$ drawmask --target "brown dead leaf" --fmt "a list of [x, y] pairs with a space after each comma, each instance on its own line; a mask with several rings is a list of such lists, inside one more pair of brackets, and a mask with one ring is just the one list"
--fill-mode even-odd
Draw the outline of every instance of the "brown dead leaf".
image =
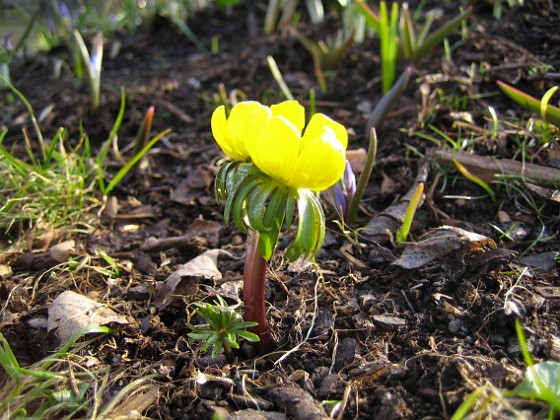
[[128, 419], [141, 418], [140, 414], [156, 402], [160, 396], [159, 387], [155, 384], [150, 386], [146, 386], [139, 391], [135, 391], [134, 395], [128, 396], [118, 405], [108, 413], [112, 419]]
[[189, 205], [193, 205], [198, 197], [207, 194], [206, 190], [208, 189], [212, 182], [213, 177], [210, 174], [207, 168], [202, 166], [199, 166], [195, 168], [188, 168], [188, 176], [180, 182], [175, 190], [171, 191], [170, 198], [171, 200], [181, 204]]
[[360, 148], [355, 150], [346, 150], [346, 159], [350, 162], [352, 169], [353, 173], [361, 173], [365, 165], [365, 162], [367, 158], [367, 152], [364, 148]]
[[68, 241], [61, 242], [51, 247], [49, 251], [49, 254], [52, 259], [60, 263], [68, 261], [68, 257], [75, 252], [75, 240], [66, 240]]
[[127, 324], [129, 323], [126, 317], [116, 313], [104, 305], [86, 297], [71, 291], [65, 291], [58, 296], [51, 304], [48, 309], [48, 314], [47, 331], [56, 330], [57, 335], [61, 342], [67, 342], [70, 337], [77, 331], [83, 328], [94, 326], [102, 326], [114, 322], [122, 324]]
[[496, 245], [493, 240], [485, 236], [459, 228], [450, 226], [443, 226], [426, 234], [417, 242], [408, 246], [397, 260], [392, 263], [393, 264], [406, 269], [411, 269], [423, 267], [430, 262], [454, 252], [465, 249], [475, 252], [484, 248], [490, 248], [495, 249]]
[[165, 308], [177, 298], [181, 296], [191, 296], [195, 294], [198, 287], [198, 283], [201, 278], [219, 280], [223, 277], [217, 267], [217, 259], [220, 251], [217, 249], [207, 251], [188, 262], [167, 277], [156, 296], [154, 300], [154, 306], [159, 309]]

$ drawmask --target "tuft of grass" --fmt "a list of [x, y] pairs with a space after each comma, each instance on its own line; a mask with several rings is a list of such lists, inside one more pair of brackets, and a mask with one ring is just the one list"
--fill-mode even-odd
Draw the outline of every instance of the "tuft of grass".
[[83, 218], [84, 214], [101, 205], [110, 193], [146, 154], [169, 130], [161, 132], [151, 139], [107, 182], [107, 158], [108, 152], [123, 119], [125, 107], [125, 96], [122, 92], [120, 109], [109, 137], [95, 156], [92, 150], [88, 136], [84, 134], [75, 147], [68, 146], [67, 131], [61, 127], [50, 141], [44, 138], [32, 108], [22, 93], [10, 84], [11, 89], [24, 103], [31, 117], [37, 141], [33, 143], [30, 135], [24, 130], [25, 149], [27, 156], [22, 158], [14, 146], [9, 148], [5, 144], [7, 130], [0, 132], [0, 191], [6, 199], [0, 206], [0, 230], [15, 236], [21, 231], [38, 227], [58, 228], [65, 226], [75, 227]]
[[[493, 417], [503, 415], [509, 418], [526, 418], [526, 414], [522, 410], [530, 404], [542, 410], [535, 418], [545, 418], [552, 419], [557, 418], [560, 413], [560, 362], [546, 361], [535, 364], [527, 348], [527, 342], [520, 323], [516, 318], [515, 324], [516, 332], [523, 357], [527, 366], [524, 378], [521, 383], [512, 390], [500, 390], [489, 384], [475, 389], [463, 402], [450, 419], [455, 420]], [[546, 404], [543, 410], [542, 403]]]
[[[81, 350], [100, 337], [100, 334], [112, 334], [112, 329], [102, 326], [84, 328], [78, 331], [55, 353], [28, 367], [22, 367], [5, 337], [0, 332], [0, 365], [7, 375], [7, 379], [0, 388], [0, 411], [3, 419], [44, 418], [117, 418], [122, 409], [122, 403], [150, 390], [152, 397], [143, 399], [150, 401], [157, 397], [157, 388], [149, 376], [134, 380], [118, 390], [108, 388], [113, 384], [118, 382], [125, 372], [115, 375], [107, 368], [93, 368], [86, 366], [85, 359], [80, 356]], [[142, 401], [138, 401], [133, 408], [144, 407]], [[97, 334], [93, 337], [77, 342], [89, 334]]]
[[7, 374], [9, 379], [0, 387], [0, 412], [7, 414], [9, 418], [60, 418], [64, 416], [72, 417], [95, 406], [99, 397], [96, 393], [98, 377], [105, 372], [93, 372], [79, 365], [81, 358], [69, 349], [81, 338], [90, 333], [105, 334], [112, 332], [108, 327], [90, 327], [78, 331], [55, 353], [29, 367], [21, 367], [6, 338], [0, 332], [0, 365]]

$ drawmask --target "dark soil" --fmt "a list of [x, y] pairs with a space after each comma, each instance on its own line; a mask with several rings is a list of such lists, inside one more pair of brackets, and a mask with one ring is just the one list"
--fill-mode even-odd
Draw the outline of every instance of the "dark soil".
[[[48, 139], [60, 126], [69, 128], [69, 142], [78, 142], [80, 123], [96, 149], [106, 140], [119, 108], [121, 86], [127, 97], [125, 117], [117, 138], [121, 150], [133, 142], [147, 107], [155, 105], [154, 133], [171, 127], [171, 133], [151, 151], [143, 167], [126, 178], [114, 191], [119, 207], [116, 217], [93, 217], [90, 234], [57, 233], [51, 244], [72, 237], [80, 254], [94, 254], [99, 247], [122, 265], [119, 278], [109, 280], [92, 272], [84, 276], [48, 271], [56, 264], [48, 256], [49, 245], [29, 243], [26, 249], [13, 250], [5, 237], [0, 263], [12, 267], [13, 273], [1, 279], [0, 327], [23, 366], [38, 361], [59, 345], [56, 335], [28, 321], [46, 318], [48, 305], [63, 291], [72, 290], [108, 304], [131, 319], [129, 327], [115, 326], [116, 335], [96, 340], [86, 351], [120, 378], [113, 392], [124, 383], [149, 375], [154, 384], [147, 408], [138, 402], [135, 408], [150, 418], [209, 418], [215, 412], [223, 416], [243, 409], [244, 418], [273, 418], [265, 412], [280, 412], [294, 418], [321, 418], [329, 415], [328, 399], [343, 401], [334, 418], [449, 418], [472, 390], [487, 383], [508, 390], [521, 381], [525, 369], [513, 323], [517, 317], [525, 328], [534, 360], [558, 360], [560, 294], [557, 262], [541, 270], [521, 262], [522, 257], [560, 251], [558, 232], [560, 221], [558, 202], [530, 192], [542, 210], [540, 215], [528, 213], [521, 196], [506, 187], [496, 188], [498, 199], [467, 200], [450, 196], [482, 196], [484, 192], [456, 172], [443, 169], [430, 157], [437, 146], [408, 132], [416, 130], [435, 136], [430, 124], [455, 137], [458, 130], [450, 111], [469, 111], [473, 122], [464, 125], [461, 136], [474, 139], [475, 154], [521, 160], [514, 133], [504, 130], [495, 140], [488, 136], [491, 105], [501, 118], [527, 118], [531, 115], [499, 93], [494, 81], [504, 80], [539, 98], [555, 82], [532, 70], [548, 65], [560, 69], [560, 7], [534, 0], [496, 20], [490, 6], [479, 7], [468, 22], [468, 38], [453, 35], [451, 61], [438, 49], [416, 67], [412, 81], [379, 130], [378, 163], [364, 198], [358, 226], [365, 226], [372, 218], [403, 198], [424, 164], [428, 163], [427, 197], [416, 218], [411, 235], [417, 240], [434, 228], [447, 224], [488, 237], [488, 243], [465, 243], [461, 249], [415, 269], [405, 270], [391, 263], [403, 250], [365, 234], [344, 236], [333, 222], [336, 216], [326, 200], [328, 231], [326, 243], [317, 258], [317, 265], [289, 264], [281, 256], [293, 236], [286, 232], [270, 264], [267, 287], [268, 317], [277, 350], [260, 356], [250, 344], [243, 344], [235, 364], [228, 364], [222, 355], [214, 360], [199, 351], [200, 343], [188, 343], [186, 321], [195, 322], [193, 302], [208, 300], [218, 292], [233, 304], [239, 294], [245, 238], [232, 226], [222, 225], [221, 207], [214, 202], [213, 180], [220, 151], [212, 137], [209, 124], [216, 102], [212, 99], [222, 83], [228, 93], [238, 89], [250, 98], [271, 104], [283, 100], [265, 59], [272, 54], [295, 95], [307, 105], [309, 88], [317, 88], [311, 56], [293, 35], [279, 31], [266, 37], [262, 32], [263, 2], [233, 8], [232, 17], [213, 9], [196, 15], [188, 25], [206, 46], [217, 35], [221, 51], [214, 55], [202, 54], [165, 20], [131, 39], [107, 39], [103, 70], [102, 107], [96, 115], [88, 112], [88, 90], [64, 68], [59, 78], [53, 78], [53, 61], [58, 58], [71, 62], [68, 51], [63, 48], [13, 64], [13, 82], [37, 111], [54, 106], [40, 124]], [[351, 131], [349, 150], [366, 146], [367, 115], [357, 110], [367, 102], [374, 105], [380, 98], [378, 42], [371, 39], [352, 48], [351, 54], [328, 82], [328, 94], [318, 94], [318, 109], [346, 126]], [[170, 304], [153, 306], [165, 278], [208, 249], [222, 249], [218, 263], [222, 278], [191, 280]], [[10, 129], [3, 144], [23, 146], [21, 128], [31, 124], [21, 103], [2, 100], [0, 124]], [[314, 39], [325, 38], [340, 21], [334, 16], [323, 25], [311, 26], [304, 11], [299, 30]], [[558, 164], [558, 143], [547, 149], [530, 146], [534, 163], [544, 166]], [[491, 225], [509, 226], [524, 226], [524, 236], [515, 242], [501, 237]], [[186, 236], [179, 245], [151, 247], [150, 240]], [[462, 109], [443, 100], [452, 96], [466, 98]], [[110, 58], [108, 52], [115, 42], [123, 42], [118, 56]], [[537, 417], [540, 406], [528, 403], [526, 408]], [[197, 381], [201, 372], [210, 376], [206, 382]], [[445, 12], [452, 17], [456, 10], [449, 6]]]

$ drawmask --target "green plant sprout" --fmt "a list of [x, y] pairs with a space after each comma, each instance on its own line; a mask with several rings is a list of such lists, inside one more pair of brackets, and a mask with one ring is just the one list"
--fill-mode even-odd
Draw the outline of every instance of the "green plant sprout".
[[453, 159], [453, 163], [460, 173], [466, 178], [480, 187], [485, 190], [493, 202], [496, 202], [496, 197], [494, 192], [487, 183], [478, 177], [473, 174], [463, 165], [457, 159]]
[[[297, 7], [300, 0], [268, 0], [264, 23], [264, 32], [268, 34], [272, 33], [276, 27], [284, 28], [291, 24], [295, 27], [299, 18]], [[325, 15], [322, 0], [305, 0], [305, 5], [311, 19], [312, 23], [316, 24], [324, 22]]]
[[399, 15], [398, 4], [395, 2], [392, 3], [390, 14], [388, 12], [387, 6], [385, 1], [381, 1], [379, 13], [379, 30], [378, 34], [380, 38], [381, 71], [382, 77], [382, 93], [385, 94], [390, 90], [396, 77], [396, 70], [398, 54], [398, 37], [397, 28]]
[[227, 118], [224, 106], [218, 107], [213, 113], [211, 122], [212, 132], [219, 146], [230, 159], [222, 163], [217, 175], [215, 185], [215, 194], [218, 201], [225, 200], [224, 217], [226, 224], [231, 218], [240, 230], [248, 235], [245, 259], [243, 296], [245, 307], [245, 319], [259, 323], [253, 330], [261, 339], [261, 350], [270, 346], [270, 333], [267, 325], [264, 301], [267, 264], [276, 246], [282, 226], [290, 227], [294, 219], [295, 208], [297, 203], [299, 218], [295, 240], [284, 254], [292, 262], [301, 256], [313, 257], [322, 246], [325, 233], [325, 218], [317, 193], [329, 188], [340, 179], [346, 164], [345, 151], [348, 140], [347, 131], [342, 125], [319, 113], [314, 114], [306, 126], [304, 108], [296, 101], [287, 101], [268, 107], [252, 100], [236, 104]]
[[[503, 0], [493, 0], [493, 17], [498, 20], [501, 19], [502, 15], [503, 4]], [[507, 3], [510, 8], [519, 7], [523, 6], [524, 0], [507, 0]]]
[[398, 246], [403, 246], [407, 241], [410, 230], [416, 211], [419, 206], [422, 199], [423, 194], [424, 190], [424, 183], [419, 183], [410, 201], [406, 212], [404, 218], [401, 228], [397, 230], [395, 236], [396, 242]]
[[[452, 416], [450, 420], [459, 420], [467, 418], [485, 418], [489, 413], [496, 414], [492, 403], [496, 402], [507, 407], [509, 413], [518, 414], [518, 418], [525, 418], [515, 406], [526, 404], [526, 400], [536, 400], [546, 403], [548, 408], [547, 418], [551, 420], [557, 417], [560, 412], [560, 363], [552, 361], [546, 361], [535, 364], [528, 350], [526, 340], [520, 323], [516, 318], [515, 327], [523, 358], [527, 366], [524, 379], [511, 391], [499, 390], [487, 385], [476, 389], [467, 397]], [[481, 401], [482, 396], [490, 390], [490, 395], [485, 396]], [[473, 407], [478, 403], [478, 407], [473, 412]]]
[[555, 86], [548, 91], [547, 91], [541, 100], [539, 100], [505, 83], [501, 81], [496, 81], [497, 84], [501, 91], [517, 103], [527, 109], [534, 113], [539, 114], [544, 121], [551, 123], [560, 128], [560, 108], [554, 106], [549, 104], [550, 99], [556, 90]]
[[[120, 108], [109, 136], [101, 148], [95, 160], [96, 164], [97, 178], [98, 187], [103, 197], [104, 203], [107, 199], [109, 194], [138, 163], [146, 154], [159, 140], [170, 132], [170, 128], [159, 133], [151, 139], [123, 166], [117, 172], [107, 185], [105, 181], [106, 173], [106, 158], [115, 137], [122, 122], [125, 109], [126, 97], [123, 89], [121, 93], [121, 101]], [[145, 136], [146, 134], [141, 126], [137, 135], [137, 141], [140, 136]], [[149, 111], [145, 118], [150, 118]]]
[[439, 44], [454, 30], [459, 27], [466, 17], [472, 13], [472, 9], [468, 8], [455, 17], [451, 19], [436, 30], [430, 33], [434, 18], [434, 12], [427, 14], [427, 20], [417, 36], [407, 3], [403, 3], [399, 11], [398, 4], [393, 2], [389, 14], [386, 1], [381, 1], [378, 12], [373, 9], [363, 0], [356, 0], [356, 4], [364, 16], [367, 24], [371, 28], [377, 33], [380, 39], [380, 51], [382, 67], [382, 79], [383, 93], [387, 92], [392, 86], [396, 73], [396, 64], [399, 57], [403, 62], [415, 65], [434, 48]]
[[274, 58], [270, 54], [267, 58], [267, 62], [272, 75], [275, 80], [279, 86], [286, 99], [290, 100], [294, 100], [294, 97], [287, 85], [277, 64]]
[[356, 188], [348, 205], [347, 222], [350, 225], [355, 224], [361, 200], [368, 184], [374, 167], [377, 151], [377, 129], [379, 129], [383, 120], [398, 98], [405, 89], [409, 82], [412, 71], [412, 67], [407, 67], [394, 85], [382, 98], [370, 114], [368, 120], [368, 130], [366, 134], [369, 138], [369, 143], [366, 161], [363, 169], [358, 180]]
[[98, 33], [92, 40], [92, 53], [90, 54], [84, 41], [79, 31], [74, 29], [73, 36], [75, 41], [78, 46], [81, 57], [85, 67], [90, 89], [91, 100], [90, 105], [91, 112], [95, 112], [98, 110], [100, 103], [101, 79], [103, 52], [103, 37], [102, 33]]
[[309, 52], [313, 59], [315, 75], [319, 83], [322, 92], [327, 93], [327, 87], [325, 79], [325, 71], [332, 71], [339, 67], [343, 59], [347, 56], [354, 41], [352, 33], [345, 35], [344, 31], [338, 31], [337, 36], [329, 38], [324, 41], [313, 42], [312, 40], [298, 33], [298, 39]]
[[233, 308], [228, 306], [227, 302], [219, 295], [212, 305], [208, 303], [203, 304], [199, 303], [195, 303], [196, 309], [196, 313], [202, 317], [208, 324], [208, 326], [202, 327], [198, 326], [196, 327], [189, 323], [186, 324], [193, 332], [188, 333], [188, 336], [193, 339], [205, 341], [200, 350], [203, 352], [212, 346], [212, 357], [215, 358], [222, 348], [229, 363], [233, 363], [236, 357], [233, 349], [239, 349], [238, 338], [242, 338], [252, 342], [258, 342], [260, 337], [251, 332], [247, 331], [247, 328], [256, 326], [258, 322], [250, 321], [244, 321], [241, 315]]
[[296, 11], [298, 0], [289, 0], [285, 2], [278, 0], [270, 0], [268, 1], [264, 24], [264, 31], [267, 35], [273, 32], [277, 24], [281, 9], [283, 14], [280, 18], [278, 25], [283, 26], [291, 21]]

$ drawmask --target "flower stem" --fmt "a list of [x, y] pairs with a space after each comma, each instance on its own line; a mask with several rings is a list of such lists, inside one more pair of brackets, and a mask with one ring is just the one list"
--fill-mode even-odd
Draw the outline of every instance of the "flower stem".
[[259, 241], [259, 232], [251, 230], [247, 239], [244, 272], [244, 284], [243, 297], [245, 309], [245, 320], [257, 322], [259, 324], [249, 330], [258, 335], [260, 339], [258, 345], [259, 351], [264, 352], [270, 347], [271, 340], [266, 319], [264, 296], [266, 279], [267, 261], [261, 254], [258, 247]]

